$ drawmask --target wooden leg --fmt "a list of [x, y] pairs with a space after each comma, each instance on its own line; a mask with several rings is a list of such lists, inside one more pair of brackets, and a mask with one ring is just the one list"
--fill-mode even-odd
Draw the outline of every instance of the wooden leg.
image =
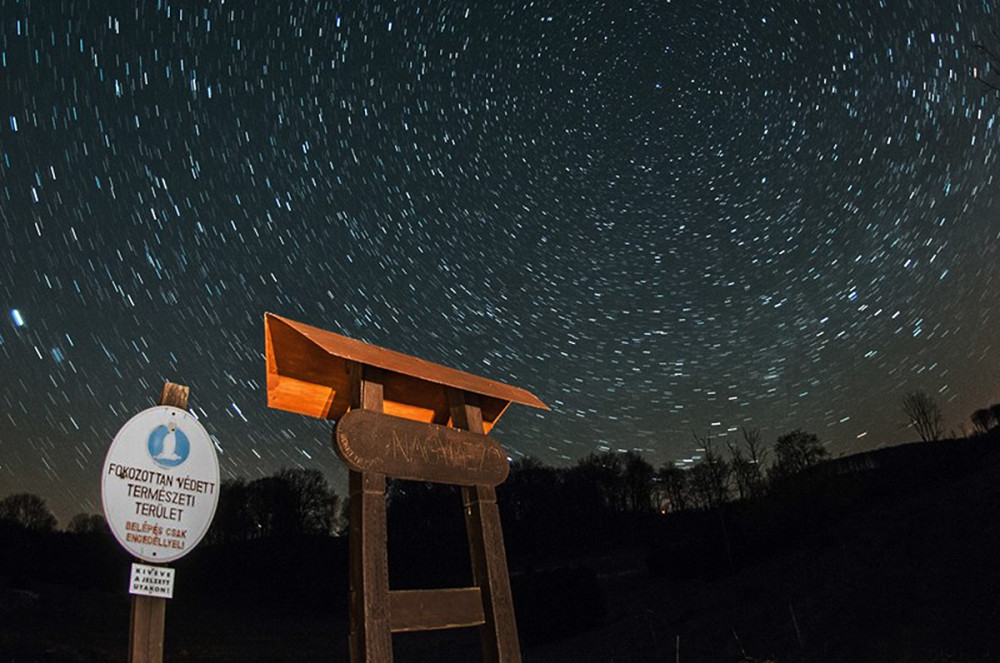
[[385, 477], [379, 474], [350, 471], [350, 514], [349, 537], [350, 559], [350, 659], [352, 663], [387, 663], [392, 661], [391, 626], [389, 616], [389, 592], [387, 552]]
[[485, 623], [481, 628], [484, 662], [489, 663], [520, 663], [521, 659], [500, 519], [494, 488], [489, 486], [463, 487], [463, 499], [475, 584], [481, 589], [485, 618]]
[[[481, 628], [484, 662], [489, 663], [520, 663], [521, 659], [506, 557], [495, 490], [492, 486], [477, 485], [462, 488], [465, 516], [475, 585], [481, 589], [486, 623]], [[450, 412], [454, 426], [476, 433], [484, 433], [481, 408], [474, 395], [454, 389], [448, 392]]]
[[163, 659], [163, 644], [165, 625], [165, 614], [166, 600], [162, 598], [139, 595], [133, 595], [131, 605], [129, 663], [161, 663]]

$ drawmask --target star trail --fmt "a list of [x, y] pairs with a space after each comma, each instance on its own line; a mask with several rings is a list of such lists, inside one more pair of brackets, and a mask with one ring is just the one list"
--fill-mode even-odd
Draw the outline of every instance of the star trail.
[[553, 407], [551, 413], [512, 408], [495, 431], [512, 457], [528, 454], [565, 465], [598, 449], [637, 449], [656, 466], [692, 454], [695, 433], [725, 440], [743, 426], [759, 426], [768, 441], [796, 427], [815, 432], [834, 455], [911, 439], [899, 407], [903, 394], [921, 388], [939, 399], [947, 427], [957, 431], [973, 410], [999, 400], [1000, 182], [995, 182], [998, 94], [977, 79], [994, 75], [976, 44], [997, 39], [994, 3], [812, 2], [235, 2], [0, 0], [0, 495], [27, 490], [44, 496], [63, 522], [78, 511], [100, 511], [99, 471], [110, 440], [129, 417], [154, 402], [165, 379], [191, 386], [191, 408], [216, 441], [224, 476], [261, 476], [283, 467], [319, 467], [343, 490], [346, 473], [332, 452], [329, 423], [265, 408], [263, 322], [265, 311], [529, 389]]

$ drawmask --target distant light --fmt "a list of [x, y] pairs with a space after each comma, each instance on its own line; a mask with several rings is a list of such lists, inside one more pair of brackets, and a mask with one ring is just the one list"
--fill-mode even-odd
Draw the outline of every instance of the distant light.
[[25, 322], [19, 310], [17, 309], [11, 309], [11, 315], [13, 319], [15, 326], [20, 327], [24, 326]]

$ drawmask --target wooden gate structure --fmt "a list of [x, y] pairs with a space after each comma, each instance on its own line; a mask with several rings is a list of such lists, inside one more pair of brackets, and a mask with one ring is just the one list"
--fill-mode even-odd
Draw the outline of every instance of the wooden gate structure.
[[[268, 406], [337, 422], [333, 438], [336, 451], [350, 471], [350, 656], [352, 663], [380, 663], [392, 660], [391, 633], [479, 626], [486, 663], [513, 663], [521, 660], [495, 487], [505, 479], [509, 469], [506, 455], [498, 443], [486, 435], [512, 402], [548, 410], [547, 406], [528, 391], [372, 345], [268, 313], [265, 318]], [[473, 587], [435, 590], [389, 590], [385, 494], [387, 477], [456, 485], [461, 487], [473, 575]]]

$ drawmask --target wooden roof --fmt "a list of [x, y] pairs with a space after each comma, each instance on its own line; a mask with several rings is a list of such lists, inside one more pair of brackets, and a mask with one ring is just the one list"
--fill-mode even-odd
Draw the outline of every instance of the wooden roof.
[[269, 313], [265, 313], [265, 324], [268, 403], [270, 407], [326, 419], [338, 419], [350, 409], [350, 368], [353, 363], [381, 368], [384, 372], [384, 413], [413, 420], [448, 425], [450, 416], [446, 388], [454, 388], [480, 395], [484, 426], [488, 432], [511, 402], [548, 410], [544, 403], [528, 391], [343, 336]]

